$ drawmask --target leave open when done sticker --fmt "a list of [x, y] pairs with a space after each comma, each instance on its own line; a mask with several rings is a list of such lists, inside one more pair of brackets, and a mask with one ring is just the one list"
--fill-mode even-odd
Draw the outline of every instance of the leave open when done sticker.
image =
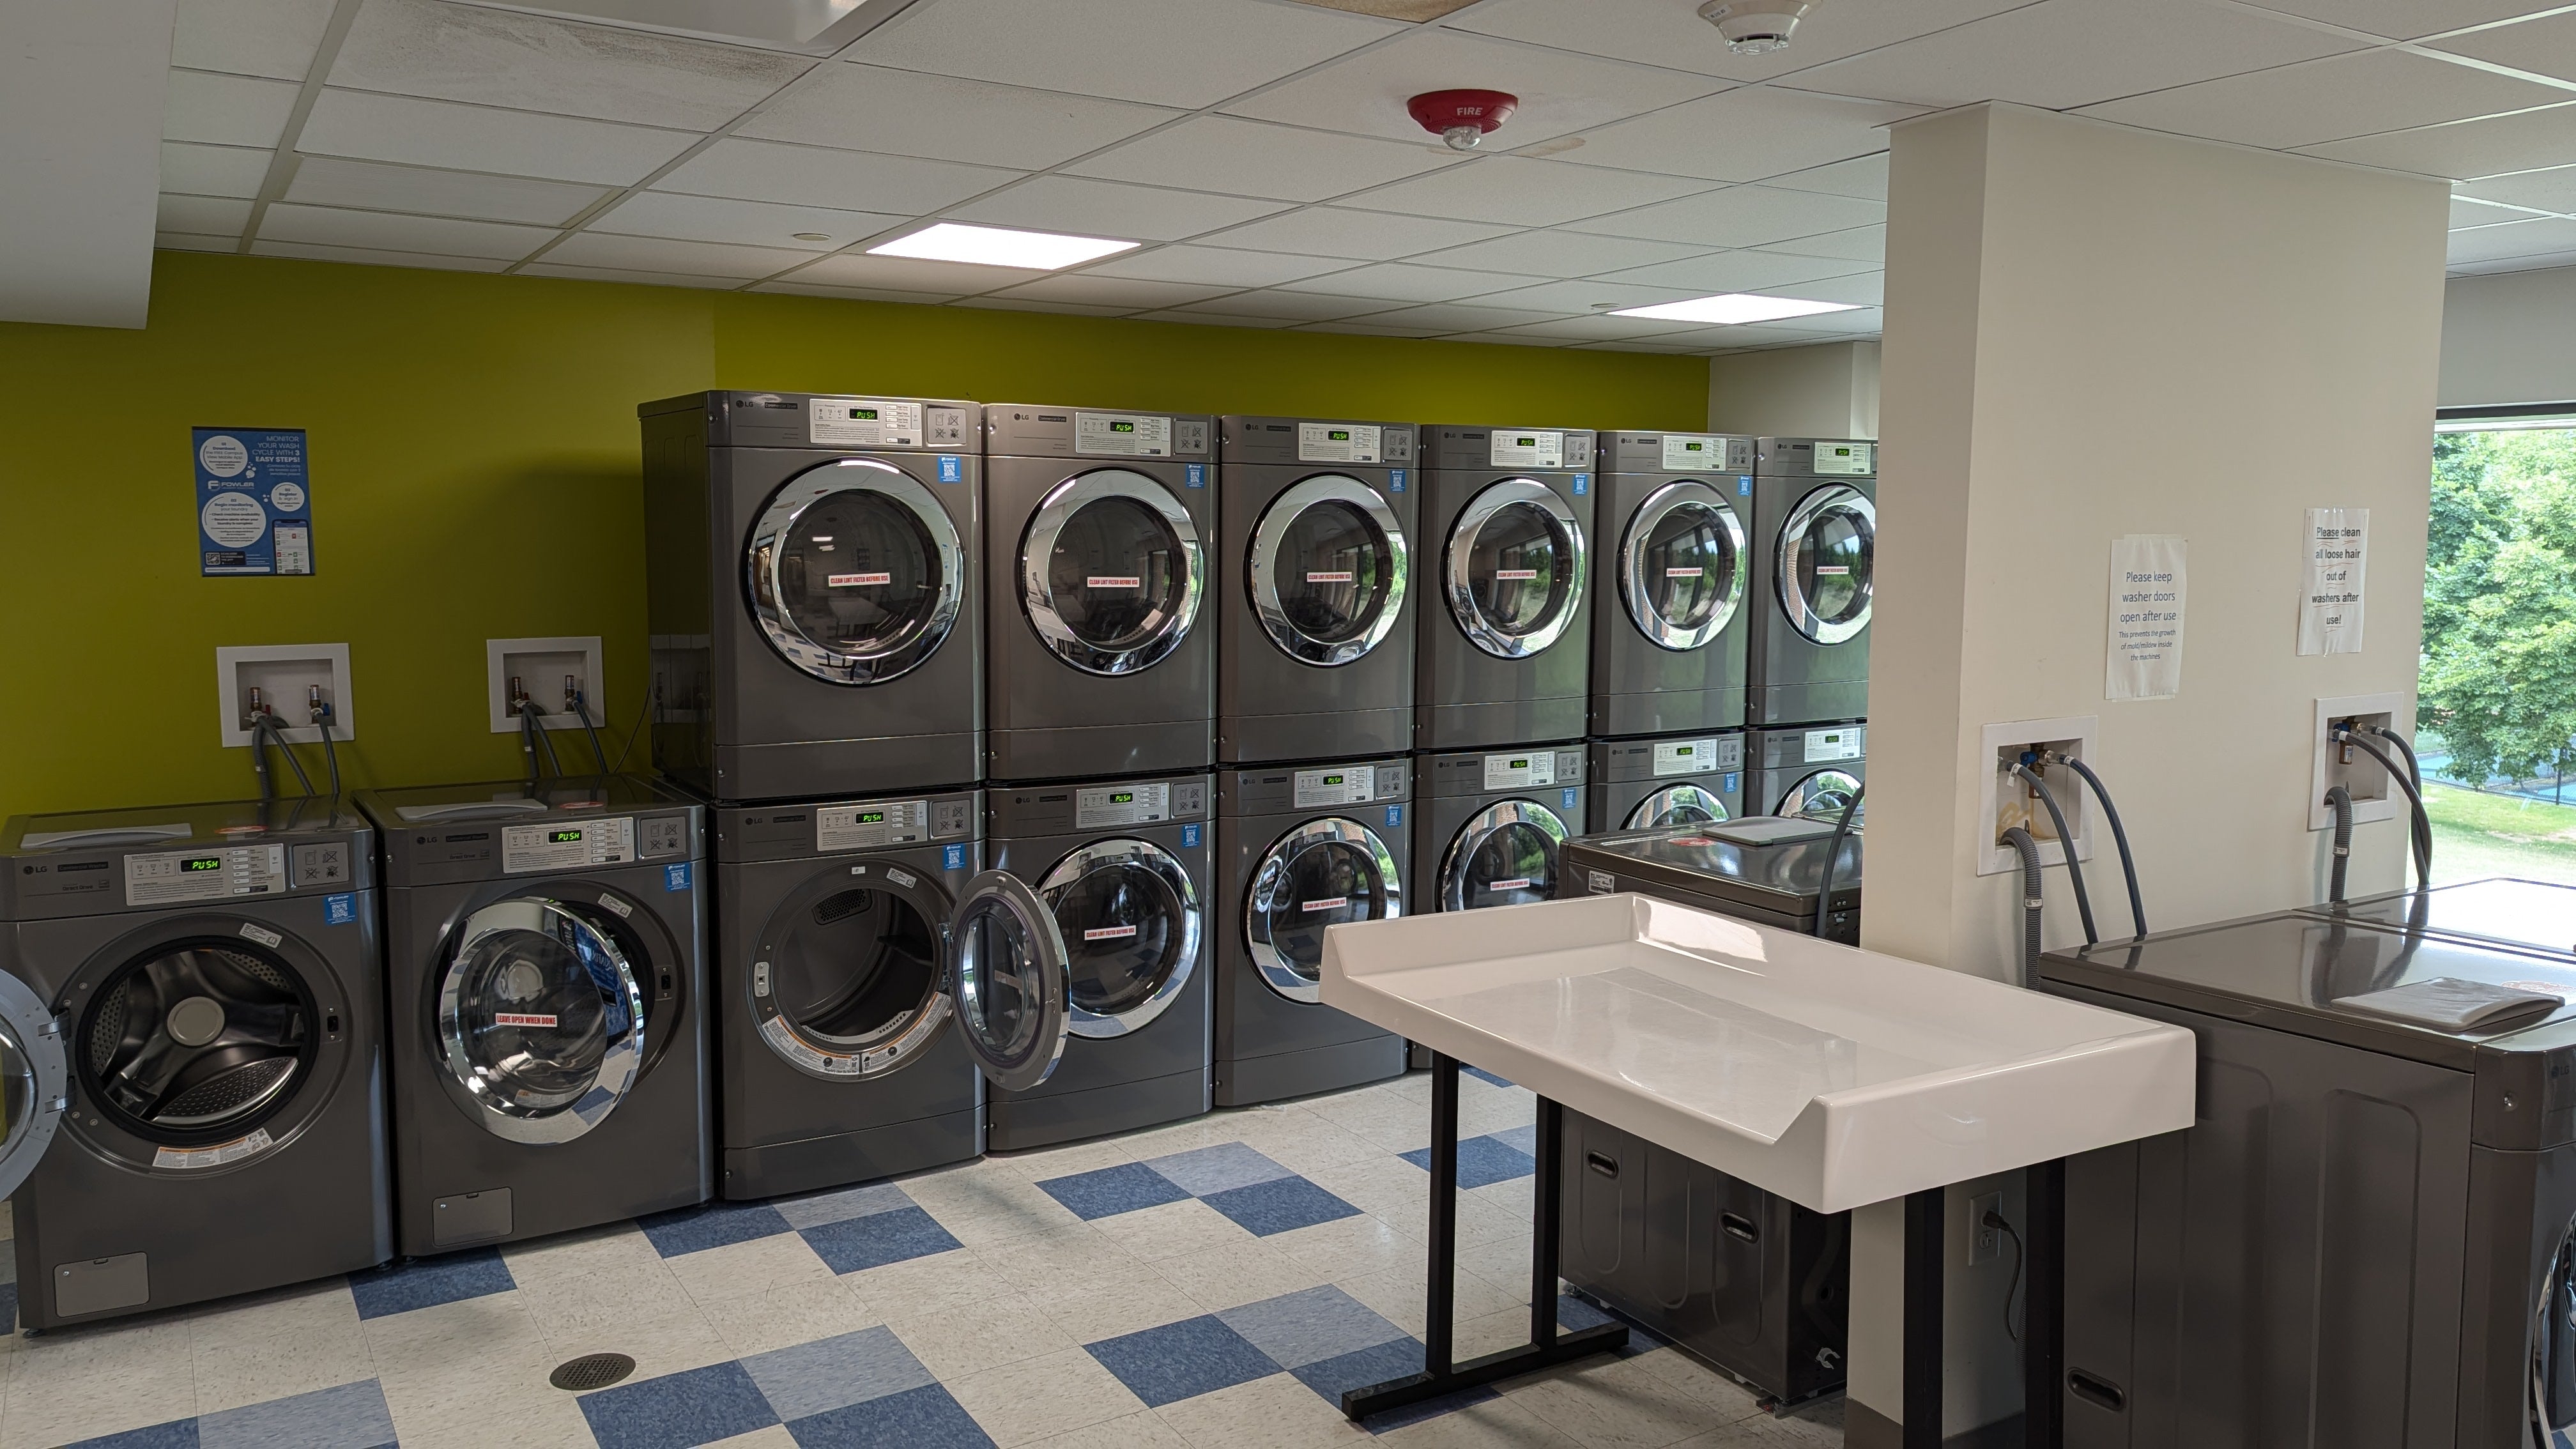
[[1133, 924], [1107, 927], [1086, 929], [1082, 934], [1085, 942], [1133, 937], [1137, 935], [1139, 928]]
[[1301, 905], [1301, 911], [1313, 912], [1347, 907], [1349, 898], [1342, 896], [1307, 901]]
[[892, 576], [887, 572], [864, 572], [860, 573], [832, 574], [827, 576], [827, 585], [834, 588], [868, 586], [880, 586], [890, 584]]
[[1530, 887], [1534, 882], [1528, 878], [1512, 878], [1492, 881], [1488, 885], [1488, 889], [1493, 890], [1521, 889]]
[[1820, 565], [1815, 567], [1814, 572], [1817, 576], [1834, 576], [1847, 575], [1851, 572], [1849, 566], [1829, 565]]
[[556, 1028], [559, 1019], [553, 1014], [509, 1013], [496, 1013], [494, 1019], [496, 1025], [521, 1027]]
[[1668, 567], [1663, 571], [1666, 578], [1698, 578], [1704, 575], [1705, 570], [1700, 567]]
[[1136, 589], [1142, 587], [1142, 579], [1138, 576], [1087, 576], [1084, 581], [1087, 588], [1096, 589]]
[[1350, 571], [1310, 571], [1305, 574], [1305, 582], [1309, 584], [1347, 584], [1353, 582], [1355, 575]]
[[1499, 580], [1512, 581], [1536, 580], [1539, 576], [1539, 571], [1534, 569], [1503, 569], [1496, 571], [1495, 578]]

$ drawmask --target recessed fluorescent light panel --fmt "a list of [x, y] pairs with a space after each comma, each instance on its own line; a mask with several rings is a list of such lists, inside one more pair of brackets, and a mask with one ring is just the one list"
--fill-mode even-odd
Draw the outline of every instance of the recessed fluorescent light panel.
[[1610, 315], [1664, 320], [1725, 324], [1744, 324], [1857, 309], [1855, 305], [1818, 301], [1740, 294], [1725, 294], [1651, 306], [1617, 310]]
[[1055, 270], [1137, 247], [1139, 242], [996, 228], [944, 222], [868, 249], [868, 254], [936, 260], [1025, 269]]

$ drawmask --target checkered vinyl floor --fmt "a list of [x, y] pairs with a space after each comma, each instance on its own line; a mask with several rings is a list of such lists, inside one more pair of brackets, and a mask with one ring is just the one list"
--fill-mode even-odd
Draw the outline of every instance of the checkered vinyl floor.
[[[1628, 1351], [1353, 1427], [1333, 1407], [1340, 1391], [1420, 1367], [1429, 1079], [1419, 1075], [1359, 1090], [766, 1204], [716, 1204], [543, 1241], [463, 1253], [222, 1304], [1, 1344], [0, 1447], [76, 1444], [131, 1449], [370, 1449], [384, 1445], [806, 1446], [1278, 1449], [1361, 1444], [1642, 1449], [1841, 1444], [1838, 1402], [1778, 1420], [1759, 1412], [1750, 1393], [1670, 1349], [1642, 1339]], [[1458, 1347], [1462, 1357], [1516, 1343], [1526, 1330], [1533, 1099], [1474, 1072], [1462, 1085]], [[551, 1389], [546, 1376], [559, 1361], [606, 1350], [638, 1360], [633, 1377], [586, 1394]], [[1565, 1298], [1568, 1324], [1599, 1321], [1597, 1309]]]

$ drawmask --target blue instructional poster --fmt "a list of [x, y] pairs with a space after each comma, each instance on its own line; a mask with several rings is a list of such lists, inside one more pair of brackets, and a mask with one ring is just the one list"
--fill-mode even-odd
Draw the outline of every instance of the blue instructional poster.
[[202, 575], [311, 575], [314, 571], [311, 504], [305, 430], [299, 429], [198, 428], [192, 431]]

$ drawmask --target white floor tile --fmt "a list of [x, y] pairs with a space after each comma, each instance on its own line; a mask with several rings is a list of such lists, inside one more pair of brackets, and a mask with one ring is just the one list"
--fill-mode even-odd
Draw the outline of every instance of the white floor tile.
[[951, 1394], [995, 1442], [999, 1449], [1014, 1449], [1028, 1443], [1134, 1415], [1146, 1406], [1088, 1352], [1072, 1348], [971, 1374], [945, 1383]]
[[1195, 1449], [1315, 1449], [1319, 1446], [1365, 1445], [1371, 1437], [1296, 1378], [1283, 1373], [1160, 1407], [1154, 1411]]

